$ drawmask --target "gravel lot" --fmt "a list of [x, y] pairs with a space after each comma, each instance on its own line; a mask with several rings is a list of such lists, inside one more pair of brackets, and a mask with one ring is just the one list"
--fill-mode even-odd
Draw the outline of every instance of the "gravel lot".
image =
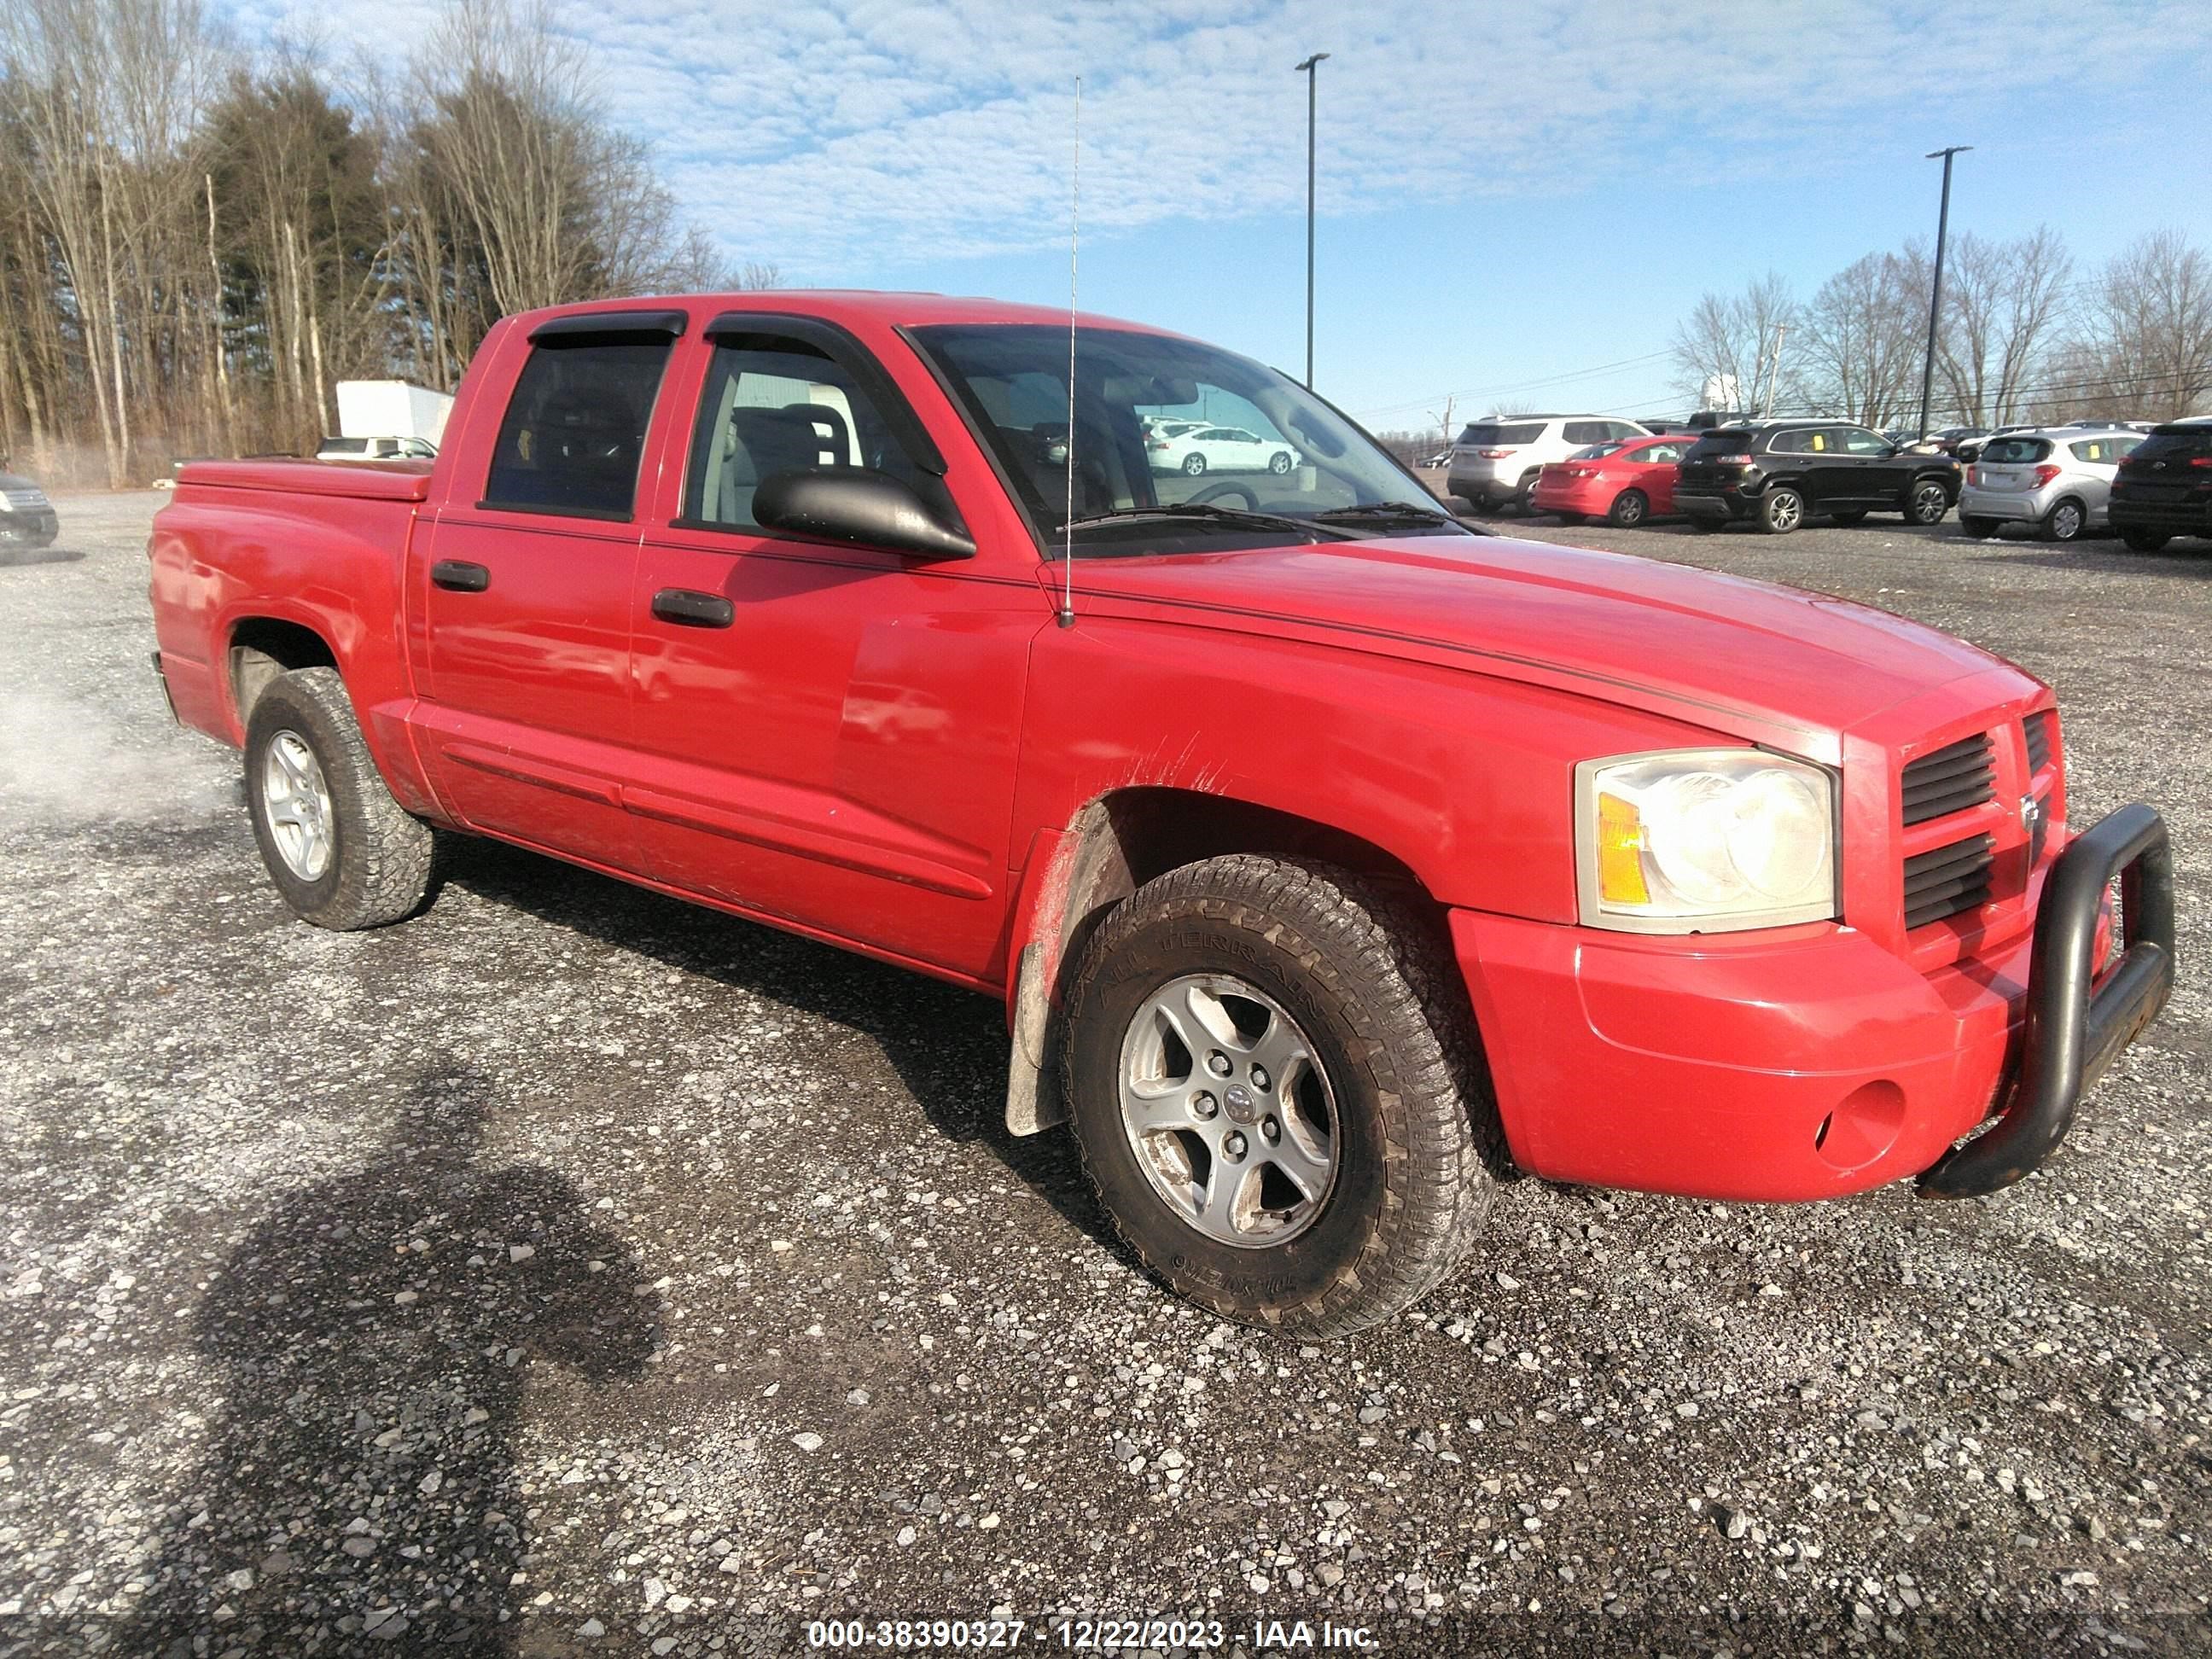
[[1885, 522], [1775, 538], [1528, 529], [1850, 594], [1966, 635], [2052, 679], [2065, 702], [2077, 817], [2145, 798], [2166, 811], [2179, 851], [2185, 977], [2166, 1018], [2111, 1075], [2051, 1171], [1990, 1201], [1936, 1206], [1897, 1189], [1822, 1206], [1753, 1209], [1518, 1183], [1466, 1273], [1393, 1328], [1318, 1349], [1224, 1327], [1154, 1289], [1104, 1242], [1065, 1135], [1012, 1143], [998, 1128], [1006, 1041], [997, 1007], [946, 988], [494, 847], [466, 847], [425, 917], [372, 935], [331, 936], [290, 920], [259, 868], [228, 753], [169, 724], [146, 668], [145, 495], [63, 500], [60, 548], [0, 556], [0, 1160], [6, 1196], [0, 1351], [0, 1654], [783, 1653], [823, 1615], [1202, 1614], [1255, 1653], [1255, 1614], [1370, 1626], [1382, 1652], [1793, 1653], [1902, 1645], [1954, 1654], [2209, 1650], [2207, 1083], [2212, 1038], [2203, 964], [2212, 945], [2212, 548], [2142, 557], [2113, 544], [1972, 544]]

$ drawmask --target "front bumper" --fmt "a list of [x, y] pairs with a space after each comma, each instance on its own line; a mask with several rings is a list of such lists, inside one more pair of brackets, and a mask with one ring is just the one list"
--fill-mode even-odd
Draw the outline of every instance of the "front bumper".
[[[1645, 938], [1455, 910], [1450, 931], [1486, 1045], [1507, 1142], [1522, 1170], [1552, 1180], [1731, 1200], [1796, 1200], [1845, 1195], [1930, 1171], [1929, 1190], [1991, 1191], [2034, 1168], [2063, 1134], [2081, 1091], [2162, 1006], [2172, 979], [2170, 876], [2162, 825], [2148, 808], [2130, 808], [2068, 845], [2046, 878], [2036, 931], [1983, 956], [1925, 974], [1852, 928], [1818, 923], [1765, 936]], [[2118, 843], [2132, 872], [2124, 902], [2129, 952], [2093, 987], [2084, 967], [2099, 932], [2103, 871]], [[2015, 1073], [2039, 1094], [2013, 1093], [1997, 1127], [1953, 1153], [2001, 1103], [2000, 1086]], [[2131, 813], [2156, 827], [2153, 851]]]

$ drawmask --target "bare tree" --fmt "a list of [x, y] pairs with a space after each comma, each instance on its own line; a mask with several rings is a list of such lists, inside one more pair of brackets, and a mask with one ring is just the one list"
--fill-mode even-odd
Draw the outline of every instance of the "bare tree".
[[1868, 254], [1826, 280], [1801, 315], [1798, 338], [1802, 343], [1792, 378], [1793, 401], [1870, 426], [1885, 426], [1903, 416], [1917, 392], [1920, 331], [1925, 306], [1909, 263], [1895, 254]]
[[[2038, 380], [2041, 358], [2054, 343], [2072, 260], [2057, 233], [2043, 227], [2011, 241], [1992, 242], [1967, 231], [1957, 238], [1947, 259], [1943, 315], [1937, 335], [1936, 368], [1945, 410], [1963, 424], [1986, 426], [2014, 422], [2025, 416], [2027, 390]], [[1932, 278], [1925, 246], [1909, 243], [1905, 256], [1921, 295], [1923, 319]]]
[[[1702, 399], [1710, 387], [1732, 387], [1735, 405], [1746, 408], [1756, 395], [1779, 328], [1790, 325], [1798, 310], [1785, 278], [1771, 271], [1733, 296], [1710, 291], [1702, 296], [1688, 319], [1677, 326], [1670, 350], [1686, 395]], [[1731, 401], [1725, 392], [1719, 401]]]
[[2212, 398], [2212, 258], [2176, 231], [2164, 229], [2139, 238], [2103, 267], [2075, 320], [2074, 331], [2039, 398], [2039, 405], [2054, 415], [2167, 417], [2197, 412]]

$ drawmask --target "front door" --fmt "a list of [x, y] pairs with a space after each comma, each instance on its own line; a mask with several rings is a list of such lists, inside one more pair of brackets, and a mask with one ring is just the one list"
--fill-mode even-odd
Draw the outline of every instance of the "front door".
[[1016, 580], [983, 559], [941, 562], [763, 529], [751, 514], [757, 484], [777, 471], [861, 465], [907, 482], [947, 520], [960, 514], [939, 451], [881, 364], [854, 337], [818, 321], [735, 312], [714, 325], [678, 498], [642, 545], [629, 607], [635, 634], [633, 781], [625, 792], [652, 876], [702, 896], [965, 975], [986, 975], [1001, 944], [1012, 793], [1030, 641], [1048, 623], [1030, 566]]
[[443, 799], [468, 826], [623, 871], [638, 867], [638, 842], [618, 793], [629, 732], [630, 599], [638, 556], [634, 507], [645, 436], [673, 338], [669, 313], [627, 314], [632, 327], [599, 326], [605, 314], [565, 318], [512, 349], [527, 353], [489, 455], [459, 454], [455, 466], [483, 480], [481, 500], [460, 488], [428, 534], [417, 537], [407, 575], [422, 701], [415, 715], [427, 763]]

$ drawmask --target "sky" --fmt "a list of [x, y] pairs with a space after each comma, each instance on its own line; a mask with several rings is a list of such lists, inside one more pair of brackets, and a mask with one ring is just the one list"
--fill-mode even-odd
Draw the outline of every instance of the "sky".
[[[2212, 149], [2196, 129], [2212, 89], [2209, 0], [1481, 0], [1314, 3], [1308, 0], [556, 0], [559, 27], [589, 50], [609, 117], [648, 140], [683, 208], [736, 259], [772, 262], [787, 285], [927, 289], [1066, 305], [1080, 76], [1080, 305], [1205, 337], [1302, 376], [1304, 368], [1307, 82], [1292, 66], [1319, 51], [1315, 386], [1375, 430], [1436, 425], [1449, 396], [1456, 420], [1506, 407], [1640, 415], [1680, 412], [1690, 402], [1665, 354], [1674, 324], [1701, 295], [1777, 270], [1804, 296], [1859, 255], [1934, 235], [1942, 168], [1923, 153], [1959, 143], [1951, 227], [1998, 239], [2048, 223], [2064, 232], [2084, 275], [2139, 234], [2172, 227], [2212, 247]], [[214, 0], [246, 43], [319, 35], [325, 55], [398, 60], [437, 10], [437, 0], [331, 9], [294, 0]]]

